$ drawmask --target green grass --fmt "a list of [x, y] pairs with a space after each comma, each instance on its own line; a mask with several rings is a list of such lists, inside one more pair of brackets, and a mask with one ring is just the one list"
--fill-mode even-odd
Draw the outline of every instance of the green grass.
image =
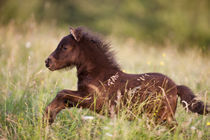
[[[202, 139], [206, 140], [210, 138], [210, 127], [206, 124], [210, 122], [210, 116], [201, 116], [190, 112], [186, 112], [179, 103], [175, 117], [179, 125], [173, 134], [164, 126], [157, 125], [157, 126], [152, 125], [146, 116], [144, 115], [133, 121], [128, 121], [124, 112], [112, 119], [106, 116], [101, 116], [88, 110], [84, 110], [75, 108], [63, 110], [57, 117], [53, 126], [42, 127], [42, 117], [43, 111], [46, 106], [55, 96], [58, 91], [64, 88], [75, 90], [77, 81], [75, 69], [68, 71], [51, 72], [45, 68], [44, 63], [45, 58], [49, 55], [56, 46], [61, 38], [68, 33], [68, 30], [65, 31], [56, 29], [56, 27], [51, 27], [43, 25], [37, 25], [33, 22], [29, 22], [24, 25], [22, 29], [16, 28], [12, 24], [5, 27], [0, 27], [0, 111], [0, 139], [28, 139], [32, 140], [43, 139], [126, 139], [159, 139], [163, 140], [174, 139], [195, 139], [193, 140]], [[123, 68], [123, 70], [129, 73], [160, 72], [165, 74], [172, 78], [178, 84], [184, 84], [188, 86], [204, 101], [209, 103], [210, 93], [210, 65], [209, 56], [203, 57], [199, 50], [187, 50], [184, 52], [180, 52], [171, 44], [161, 49], [153, 46], [148, 46], [144, 44], [138, 44], [133, 39], [129, 39], [121, 41], [117, 40], [110, 36], [106, 39], [112, 42], [113, 49], [118, 53], [116, 57]], [[84, 116], [93, 116], [93, 119], [84, 119]]]

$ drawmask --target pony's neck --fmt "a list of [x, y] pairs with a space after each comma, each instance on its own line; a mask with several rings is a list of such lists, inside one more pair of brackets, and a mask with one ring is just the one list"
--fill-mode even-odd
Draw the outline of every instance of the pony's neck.
[[[96, 45], [88, 42], [85, 42], [81, 45], [84, 46], [80, 48], [81, 50], [81, 52], [79, 58], [80, 58], [79, 61], [80, 61], [76, 67], [77, 67], [77, 72], [79, 76], [82, 72], [82, 74], [87, 76], [91, 76], [93, 78], [97, 77], [98, 75], [106, 73], [112, 71], [119, 71], [120, 69], [119, 65], [116, 62], [113, 56], [112, 52], [110, 52], [108, 47], [103, 45], [99, 46], [100, 43], [99, 42], [97, 47]], [[87, 45], [88, 44], [90, 45]]]
[[110, 63], [103, 64], [103, 63], [102, 61], [101, 65], [99, 61], [98, 64], [96, 59], [94, 62], [88, 61], [88, 59], [85, 59], [86, 62], [77, 64], [76, 66], [77, 70], [77, 76], [80, 77], [82, 76], [83, 77], [82, 79], [84, 78], [93, 79], [99, 76], [100, 75], [106, 75], [108, 73], [113, 73], [120, 70], [121, 69], [117, 66], [112, 65], [114, 64], [108, 64]]

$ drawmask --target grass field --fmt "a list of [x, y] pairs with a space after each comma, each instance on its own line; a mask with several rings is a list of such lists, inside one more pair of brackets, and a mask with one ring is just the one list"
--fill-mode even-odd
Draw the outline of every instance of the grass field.
[[[29, 22], [23, 26], [25, 28], [18, 28], [11, 24], [5, 27], [0, 27], [0, 115], [0, 139], [25, 139], [29, 140], [46, 139], [114, 139], [126, 140], [137, 139], [162, 139], [166, 140], [171, 139], [177, 139], [181, 140], [192, 139], [196, 140], [201, 139], [205, 140], [210, 139], [210, 116], [201, 116], [190, 112], [186, 112], [183, 107], [179, 104], [175, 116], [179, 125], [173, 134], [164, 126], [157, 125], [157, 126], [150, 125], [149, 121], [144, 115], [133, 121], [126, 120], [126, 116], [122, 113], [115, 118], [111, 119], [106, 116], [102, 117], [88, 110], [83, 110], [75, 108], [63, 110], [57, 117], [56, 121], [52, 126], [42, 127], [42, 117], [43, 111], [46, 106], [55, 96], [58, 91], [64, 88], [71, 89], [76, 89], [77, 85], [76, 70], [51, 72], [45, 68], [44, 63], [45, 58], [54, 50], [61, 38], [68, 33], [68, 27], [65, 31], [52, 26], [38, 25], [33, 22]], [[163, 48], [157, 48], [143, 44], [137, 43], [131, 38], [126, 40], [121, 41], [117, 40], [110, 36], [106, 39], [112, 42], [113, 49], [117, 52], [116, 57], [125, 72], [132, 73], [157, 72], [164, 73], [173, 79], [178, 84], [184, 84], [190, 87], [200, 99], [206, 102], [210, 100], [210, 56], [202, 56], [199, 50], [185, 50], [185, 52], [178, 51], [177, 47], [169, 44]]]

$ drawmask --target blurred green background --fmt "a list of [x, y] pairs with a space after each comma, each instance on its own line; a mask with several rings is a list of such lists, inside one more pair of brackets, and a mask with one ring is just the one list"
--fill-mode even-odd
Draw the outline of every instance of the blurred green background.
[[204, 52], [208, 52], [210, 49], [210, 30], [209, 26], [210, 16], [210, 4], [209, 0], [131, 0], [60, 0], [0, 0], [0, 24], [3, 26], [13, 21], [17, 25], [22, 25], [22, 23], [30, 19], [34, 19], [39, 24], [45, 23], [48, 24], [54, 24], [60, 28], [66, 28], [66, 26], [85, 26], [95, 31], [105, 35], [113, 35], [119, 38], [134, 38], [135, 40], [150, 44], [154, 44], [158, 46], [163, 46], [168, 43], [174, 44], [180, 48], [191, 48], [195, 47], [200, 49]]

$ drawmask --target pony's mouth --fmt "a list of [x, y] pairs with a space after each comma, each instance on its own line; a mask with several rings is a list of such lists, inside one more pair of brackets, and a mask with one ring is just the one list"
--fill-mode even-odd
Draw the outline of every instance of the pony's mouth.
[[52, 71], [56, 70], [54, 65], [50, 64], [46, 65], [46, 67], [50, 70], [51, 71]]

